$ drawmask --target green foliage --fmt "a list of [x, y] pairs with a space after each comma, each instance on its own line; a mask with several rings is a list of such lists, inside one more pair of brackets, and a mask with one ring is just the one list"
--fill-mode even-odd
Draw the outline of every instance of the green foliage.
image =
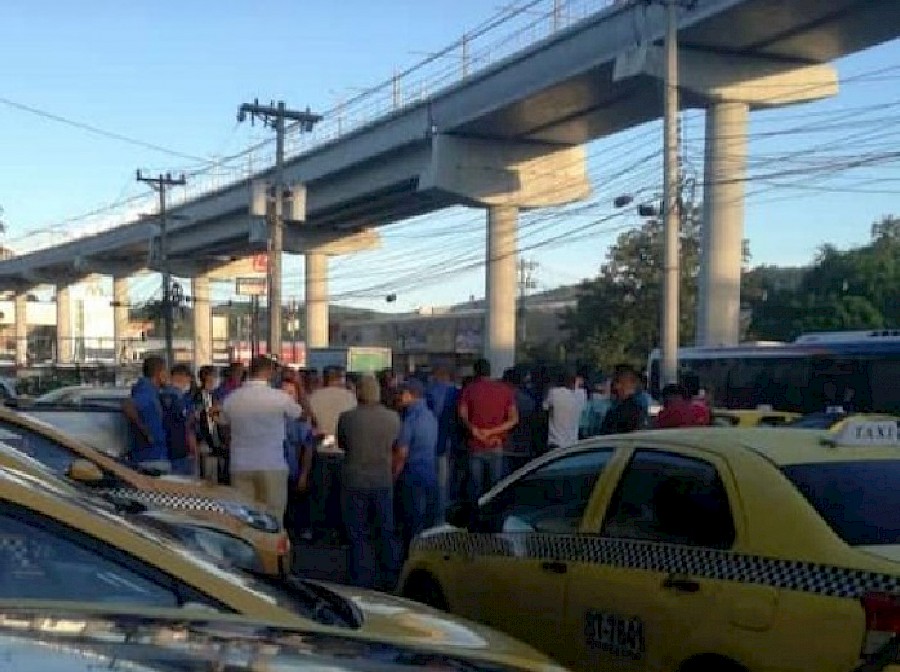
[[[569, 352], [580, 361], [608, 370], [617, 363], [631, 363], [636, 366], [644, 365], [649, 352], [659, 341], [663, 262], [663, 227], [661, 221], [651, 220], [634, 230], [621, 234], [609, 251], [606, 262], [595, 280], [585, 282], [575, 307], [564, 314], [564, 328], [569, 332]], [[700, 219], [698, 211], [694, 209], [686, 219], [681, 238], [681, 339], [690, 343], [694, 337], [700, 249]]]
[[[791, 340], [801, 333], [812, 331], [857, 330], [900, 327], [900, 218], [888, 216], [873, 224], [870, 244], [843, 252], [825, 245], [811, 266], [802, 268], [759, 267], [744, 274], [742, 289], [743, 304], [753, 312], [747, 338], [754, 340]], [[622, 234], [611, 248], [597, 279], [583, 283], [576, 307], [565, 312], [563, 326], [568, 332], [567, 353], [577, 360], [607, 369], [622, 361], [643, 367], [649, 352], [659, 343], [662, 269], [662, 225], [651, 220], [639, 228]], [[700, 220], [695, 210], [682, 230], [681, 343], [692, 343], [694, 339], [700, 248]], [[744, 249], [745, 259], [749, 257], [749, 249]]]
[[791, 340], [802, 332], [824, 330], [852, 330], [900, 326], [900, 218], [886, 217], [872, 225], [872, 240], [868, 245], [842, 252], [829, 245], [822, 247], [813, 265], [804, 271], [794, 287], [775, 287], [771, 275], [767, 278], [756, 274], [749, 287], [745, 277], [744, 290], [753, 314], [750, 330], [750, 338], [781, 340]]

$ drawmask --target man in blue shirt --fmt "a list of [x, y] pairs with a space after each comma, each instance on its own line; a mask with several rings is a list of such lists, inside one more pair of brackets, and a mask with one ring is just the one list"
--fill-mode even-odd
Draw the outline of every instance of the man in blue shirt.
[[164, 423], [162, 406], [160, 400], [160, 390], [167, 382], [167, 372], [164, 360], [155, 356], [150, 356], [143, 361], [142, 376], [132, 388], [130, 398], [124, 402], [123, 409], [129, 422], [129, 446], [128, 459], [135, 468], [153, 471], [168, 472], [171, 466], [168, 459], [167, 436]]
[[163, 414], [163, 423], [166, 431], [168, 454], [172, 473], [192, 477], [196, 476], [196, 439], [193, 423], [193, 406], [191, 395], [193, 376], [190, 367], [185, 364], [177, 364], [172, 367], [170, 374], [171, 383], [163, 387], [159, 393]]
[[429, 520], [431, 525], [437, 525], [443, 522], [446, 508], [449, 500], [451, 470], [449, 460], [455, 449], [459, 432], [457, 407], [459, 402], [459, 390], [452, 382], [450, 371], [445, 367], [439, 366], [434, 370], [432, 382], [426, 390], [425, 399], [428, 407], [437, 419], [438, 425], [438, 437], [436, 449], [437, 467], [437, 491]]
[[424, 399], [425, 391], [421, 382], [411, 379], [402, 384], [399, 389], [399, 402], [403, 413], [400, 434], [397, 440], [396, 460], [393, 473], [397, 479], [395, 490], [395, 508], [400, 529], [401, 547], [401, 560], [405, 560], [411, 540], [429, 525], [428, 514], [434, 500], [437, 484], [436, 451], [439, 433], [437, 420]]

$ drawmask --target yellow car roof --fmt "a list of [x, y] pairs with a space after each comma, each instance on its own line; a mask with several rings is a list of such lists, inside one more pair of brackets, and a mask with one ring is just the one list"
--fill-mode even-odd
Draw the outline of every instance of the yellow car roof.
[[[625, 441], [639, 445], [645, 439], [649, 447], [661, 447], [668, 446], [698, 449], [725, 457], [736, 450], [741, 449], [752, 451], [778, 466], [827, 462], [837, 462], [855, 460], [900, 459], [900, 444], [888, 445], [843, 445], [835, 439], [843, 427], [839, 425], [834, 430], [805, 429], [782, 427], [704, 427], [664, 430], [650, 430], [616, 437], [615, 441]], [[883, 417], [866, 419], [896, 422], [897, 418]]]

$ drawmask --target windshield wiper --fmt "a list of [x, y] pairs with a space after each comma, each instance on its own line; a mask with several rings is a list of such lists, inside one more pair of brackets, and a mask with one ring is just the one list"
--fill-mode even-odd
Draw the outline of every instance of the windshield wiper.
[[361, 612], [352, 604], [338, 595], [319, 585], [294, 576], [287, 576], [279, 579], [254, 571], [249, 573], [257, 580], [277, 590], [283, 591], [294, 601], [298, 601], [305, 606], [308, 616], [313, 620], [325, 625], [339, 625], [356, 629], [361, 627], [363, 620]]

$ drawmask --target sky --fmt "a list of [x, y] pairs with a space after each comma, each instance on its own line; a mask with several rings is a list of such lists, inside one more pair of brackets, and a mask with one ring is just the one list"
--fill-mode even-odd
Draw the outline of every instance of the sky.
[[[334, 4], [274, 0], [264, 5], [233, 0], [139, 1], [6, 0], [0, 4], [0, 62], [0, 197], [10, 246], [34, 240], [33, 232], [146, 190], [134, 180], [135, 169], [179, 171], [272, 137], [268, 130], [235, 122], [239, 103], [283, 98], [291, 107], [325, 111], [447, 45], [501, 10], [501, 5], [480, 0], [392, 0], [378, 3], [349, 0]], [[824, 242], [844, 248], [866, 242], [871, 222], [883, 214], [899, 212], [897, 160], [851, 171], [840, 167], [862, 155], [897, 150], [900, 95], [900, 41], [896, 40], [836, 63], [843, 84], [835, 99], [780, 110], [754, 113], [752, 118], [746, 228], [755, 264], [806, 264]], [[331, 291], [337, 303], [397, 311], [451, 303], [484, 294], [484, 212], [457, 208], [383, 229], [382, 249], [331, 261]], [[587, 150], [594, 192], [590, 203], [524, 215], [519, 239], [523, 257], [536, 261], [538, 286], [545, 289], [596, 274], [611, 243], [623, 229], [639, 224], [636, 215], [612, 210], [612, 198], [624, 192], [652, 196], [662, 179], [658, 159], [633, 161], [662, 147], [658, 123], [589, 144]], [[684, 114], [685, 164], [689, 171], [702, 170], [703, 124], [699, 111]], [[175, 151], [180, 157], [108, 138], [15, 107], [24, 105]], [[285, 296], [302, 299], [302, 262], [291, 259], [285, 271]], [[132, 282], [132, 303], [152, 297], [157, 280], [149, 276]], [[216, 291], [220, 299], [230, 292], [225, 285]], [[385, 295], [396, 294], [397, 302], [385, 304]]]

